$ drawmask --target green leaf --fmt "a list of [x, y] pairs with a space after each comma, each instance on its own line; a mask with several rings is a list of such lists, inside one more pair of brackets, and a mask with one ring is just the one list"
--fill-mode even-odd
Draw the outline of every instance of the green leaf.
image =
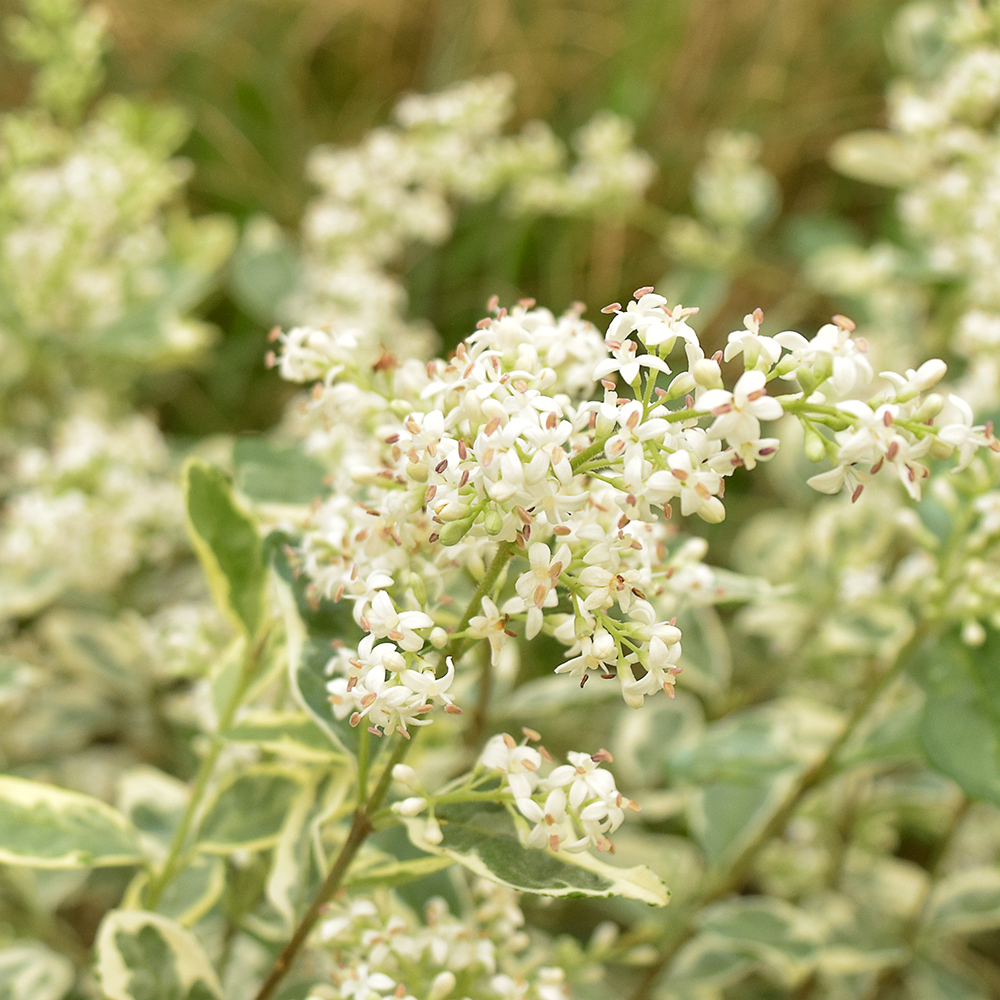
[[119, 812], [97, 799], [42, 783], [2, 775], [0, 779], [0, 862], [44, 868], [69, 868], [126, 865], [143, 860], [137, 832]]
[[700, 933], [685, 944], [670, 963], [666, 984], [666, 995], [670, 996], [679, 988], [692, 986], [701, 990], [711, 989], [720, 990], [739, 981], [755, 966], [755, 962], [730, 941], [709, 933]]
[[39, 942], [30, 941], [12, 944], [0, 950], [0, 1000], [61, 1000], [73, 985], [76, 978], [75, 969], [70, 961]]
[[956, 634], [948, 634], [937, 641], [924, 643], [911, 658], [907, 667], [928, 694], [919, 723], [919, 742], [930, 765], [958, 783], [969, 796], [1000, 806], [1000, 672], [995, 668], [1000, 659], [1000, 631], [989, 629], [983, 646], [975, 647], [966, 646]]
[[730, 945], [765, 962], [784, 984], [790, 985], [804, 978], [813, 966], [816, 954], [823, 944], [825, 927], [822, 923], [783, 900], [773, 897], [754, 897], [727, 901], [713, 905], [702, 913], [699, 922], [704, 930], [728, 941]]
[[292, 245], [276, 222], [267, 216], [259, 215], [250, 219], [232, 261], [230, 275], [230, 287], [237, 304], [262, 325], [273, 323], [278, 308], [295, 288], [300, 272], [300, 265]]
[[600, 897], [623, 896], [660, 906], [667, 905], [669, 893], [661, 879], [644, 865], [620, 870], [586, 853], [560, 852], [524, 847], [512, 816], [502, 804], [477, 802], [452, 804], [436, 808], [435, 812], [443, 837], [439, 844], [430, 843], [424, 836], [426, 816], [404, 820], [413, 845], [430, 854], [446, 855], [480, 876], [521, 891], [556, 897]]
[[[298, 701], [338, 749], [348, 754], [356, 753], [358, 745], [358, 731], [345, 719], [337, 718], [328, 699], [326, 666], [331, 656], [331, 642], [351, 641], [357, 630], [347, 609], [327, 601], [313, 601], [307, 593], [305, 582], [296, 572], [292, 563], [290, 541], [287, 536], [277, 532], [268, 537], [267, 548], [277, 579], [277, 590], [285, 626], [290, 686]], [[376, 754], [384, 741], [376, 739], [371, 741], [370, 752]]]
[[119, 779], [116, 800], [117, 807], [138, 831], [142, 845], [148, 856], [159, 861], [166, 857], [176, 828], [184, 812], [190, 794], [188, 786], [176, 778], [150, 766], [140, 765], [125, 772]]
[[737, 852], [757, 835], [783, 801], [795, 777], [824, 751], [842, 725], [838, 715], [810, 703], [789, 699], [730, 715], [708, 727], [697, 745], [683, 744], [670, 755], [669, 766], [674, 778], [695, 786], [690, 809], [690, 824], [710, 864], [717, 865]]
[[43, 629], [46, 641], [58, 654], [61, 661], [92, 683], [96, 681], [99, 686], [133, 696], [142, 690], [146, 679], [142, 670], [137, 668], [135, 638], [118, 623], [102, 615], [59, 609], [51, 612], [44, 618]]
[[328, 762], [341, 756], [331, 745], [329, 737], [307, 712], [287, 711], [277, 712], [269, 710], [258, 709], [248, 711], [242, 714], [239, 721], [227, 729], [222, 735], [225, 739], [233, 742], [257, 745], [266, 750], [296, 760], [308, 762]]
[[182, 481], [185, 495], [189, 533], [205, 572], [214, 598], [221, 611], [253, 641], [264, 619], [267, 578], [259, 534], [253, 521], [237, 502], [230, 482], [220, 470], [192, 458], [183, 466]]
[[237, 850], [251, 850], [270, 846], [277, 841], [291, 804], [306, 782], [301, 775], [276, 765], [260, 765], [250, 770], [233, 776], [218, 791], [199, 827], [198, 847], [201, 851], [227, 854]]
[[315, 869], [311, 841], [312, 830], [310, 820], [315, 818], [317, 804], [314, 789], [309, 785], [292, 803], [287, 813], [273, 852], [273, 858], [265, 887], [267, 898], [275, 909], [284, 918], [287, 934], [293, 931], [306, 896], [308, 886], [313, 876], [319, 876]]
[[995, 995], [986, 984], [973, 975], [971, 970], [966, 968], [961, 971], [951, 968], [938, 960], [918, 957], [908, 971], [905, 996], [914, 1000], [988, 1000]]
[[356, 871], [352, 868], [350, 875], [345, 880], [345, 886], [356, 891], [369, 891], [381, 887], [394, 887], [435, 873], [451, 866], [454, 862], [450, 855], [432, 855], [401, 861], [392, 861], [378, 864]]
[[110, 1000], [222, 1000], [222, 989], [217, 976], [198, 939], [175, 922], [158, 914], [133, 910], [117, 910], [111, 912], [102, 923], [97, 936], [97, 972], [104, 995]]
[[262, 437], [249, 436], [238, 438], [233, 447], [233, 460], [236, 471], [236, 483], [241, 492], [256, 501], [272, 503], [307, 504], [329, 491], [323, 482], [327, 471], [322, 464], [296, 447], [280, 447]]
[[828, 158], [832, 167], [843, 175], [872, 184], [894, 187], [907, 187], [920, 178], [927, 166], [927, 158], [923, 147], [909, 138], [884, 130], [869, 129], [857, 131], [840, 137], [829, 149]]
[[969, 934], [1000, 927], [1000, 872], [994, 867], [975, 867], [956, 872], [946, 876], [935, 884], [928, 906], [928, 916], [924, 925], [925, 932], [933, 940], [940, 935]]
[[[177, 873], [166, 886], [156, 907], [156, 911], [186, 927], [192, 926], [208, 913], [220, 898], [226, 886], [226, 867], [221, 858], [210, 856], [200, 856], [195, 858]], [[148, 881], [147, 872], [140, 872], [130, 885], [121, 904], [123, 908], [141, 908]]]

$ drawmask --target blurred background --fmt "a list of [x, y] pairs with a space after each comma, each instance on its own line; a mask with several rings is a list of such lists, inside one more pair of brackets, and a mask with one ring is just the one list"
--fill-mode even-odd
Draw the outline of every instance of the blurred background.
[[[488, 204], [460, 208], [452, 239], [440, 248], [417, 247], [399, 266], [407, 285], [410, 315], [427, 317], [451, 345], [469, 331], [492, 293], [507, 301], [529, 294], [558, 312], [577, 299], [587, 302], [592, 312], [646, 282], [702, 304], [699, 327], [712, 345], [758, 304], [781, 326], [813, 327], [841, 309], [798, 280], [802, 261], [824, 244], [851, 239], [867, 245], [887, 224], [892, 192], [838, 176], [825, 161], [831, 142], [847, 132], [884, 123], [884, 89], [890, 74], [884, 36], [900, 4], [881, 0], [666, 0], [438, 0], [107, 0], [111, 40], [105, 90], [172, 103], [185, 111], [192, 129], [180, 152], [194, 167], [187, 194], [192, 213], [224, 212], [241, 223], [266, 212], [293, 240], [312, 190], [303, 170], [309, 150], [318, 144], [353, 145], [372, 127], [386, 122], [401, 93], [428, 92], [471, 77], [503, 71], [516, 79], [514, 130], [530, 119], [543, 118], [564, 141], [602, 108], [635, 122], [635, 145], [651, 154], [658, 168], [642, 211], [624, 222], [566, 218], [509, 218]], [[222, 333], [211, 363], [200, 370], [178, 370], [149, 381], [142, 395], [158, 410], [164, 430], [183, 435], [268, 428], [278, 419], [287, 391], [263, 369], [265, 317], [251, 314], [223, 280], [199, 310]], [[760, 162], [779, 182], [780, 204], [731, 259], [676, 280], [680, 264], [663, 239], [669, 218], [692, 212], [690, 187], [710, 135], [718, 129], [745, 130], [761, 137]], [[13, 109], [26, 99], [30, 68], [6, 58], [0, 81], [0, 103]], [[17, 12], [16, 0], [2, 0], [0, 14]]]

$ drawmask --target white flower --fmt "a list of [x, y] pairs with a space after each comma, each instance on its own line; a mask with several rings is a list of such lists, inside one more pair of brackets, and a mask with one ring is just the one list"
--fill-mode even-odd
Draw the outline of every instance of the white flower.
[[434, 620], [424, 612], [414, 611], [397, 612], [389, 595], [384, 591], [379, 591], [374, 597], [368, 610], [360, 619], [361, 626], [375, 638], [390, 638], [406, 651], [417, 651], [423, 646], [424, 640], [414, 630], [433, 627]]
[[516, 799], [529, 799], [538, 780], [536, 774], [542, 761], [541, 754], [535, 749], [525, 745], [520, 745], [507, 733], [494, 736], [487, 743], [480, 755], [479, 764], [484, 767], [497, 769], [505, 775], [509, 786]]
[[602, 761], [611, 761], [611, 756], [605, 750], [593, 755], [577, 752], [569, 752], [567, 756], [571, 763], [556, 767], [546, 779], [548, 784], [553, 787], [562, 787], [569, 786], [568, 799], [571, 806], [578, 810], [586, 800], [591, 798], [606, 802], [616, 802], [618, 795], [614, 778], [611, 773], [600, 768]]
[[641, 365], [668, 374], [670, 370], [666, 363], [656, 356], [648, 354], [637, 355], [638, 344], [634, 341], [626, 340], [621, 342], [608, 340], [607, 345], [613, 356], [598, 363], [594, 370], [593, 377], [596, 382], [617, 371], [628, 385], [633, 385], [638, 377]]
[[563, 545], [553, 554], [545, 543], [532, 543], [528, 549], [529, 569], [520, 575], [514, 585], [518, 596], [505, 604], [505, 612], [517, 612], [527, 610], [526, 638], [533, 638], [540, 631], [543, 619], [542, 608], [556, 606], [558, 599], [556, 585], [561, 574], [572, 558], [568, 546]]
[[751, 370], [745, 372], [738, 380], [732, 393], [719, 389], [709, 390], [698, 398], [698, 408], [710, 411], [716, 418], [708, 433], [709, 438], [726, 438], [732, 445], [753, 442], [760, 438], [760, 420], [777, 420], [784, 414], [779, 400], [767, 395], [765, 385], [767, 378], [764, 372], [759, 370]]
[[762, 311], [758, 309], [744, 317], [744, 330], [731, 332], [728, 337], [723, 359], [728, 362], [739, 354], [743, 354], [743, 363], [746, 369], [769, 369], [779, 360], [782, 348], [780, 343], [774, 338], [760, 335], [759, 330], [763, 317]]
[[696, 513], [709, 523], [717, 523], [725, 519], [725, 509], [720, 499], [715, 495], [722, 487], [722, 478], [718, 473], [702, 466], [695, 468], [690, 451], [682, 450], [669, 456], [668, 463], [671, 475], [678, 481], [682, 515], [687, 516]]
[[821, 382], [830, 379], [834, 390], [840, 398], [847, 396], [855, 387], [866, 384], [873, 378], [873, 371], [865, 355], [868, 346], [863, 342], [851, 339], [850, 332], [854, 325], [845, 319], [838, 323], [824, 324], [810, 342], [794, 331], [785, 331], [776, 335], [774, 340], [792, 352], [791, 357], [800, 365], [812, 369]]
[[697, 313], [698, 308], [688, 308], [678, 305], [671, 310], [666, 309], [667, 299], [649, 290], [630, 301], [624, 312], [619, 310], [609, 326], [606, 340], [622, 343], [633, 331], [647, 347], [660, 347], [664, 354], [669, 353], [679, 335], [686, 341], [697, 341], [697, 335], [686, 322], [686, 318]]
[[996, 452], [1000, 446], [990, 430], [982, 425], [972, 426], [973, 415], [971, 407], [960, 397], [954, 394], [949, 394], [946, 407], [939, 416], [940, 422], [937, 439], [959, 451], [959, 461], [953, 471], [958, 472], [969, 465], [979, 447], [985, 446]]
[[496, 666], [507, 639], [507, 616], [500, 613], [495, 604], [489, 597], [483, 597], [481, 604], [482, 614], [474, 616], [469, 620], [468, 634], [475, 638], [485, 638], [489, 640], [491, 651], [491, 665]]

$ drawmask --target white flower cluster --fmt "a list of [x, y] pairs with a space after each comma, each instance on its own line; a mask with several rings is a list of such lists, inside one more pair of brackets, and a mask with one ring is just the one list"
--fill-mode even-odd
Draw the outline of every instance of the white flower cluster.
[[172, 464], [159, 430], [148, 420], [136, 414], [115, 425], [79, 412], [57, 428], [53, 449], [31, 448], [21, 452], [14, 473], [14, 484], [0, 524], [0, 559], [5, 575], [27, 583], [29, 594], [40, 588], [50, 600], [69, 586], [88, 592], [110, 589], [145, 561], [160, 561], [183, 544], [182, 503], [179, 491], [169, 474]]
[[[558, 319], [528, 301], [508, 312], [497, 307], [449, 360], [400, 363], [386, 353], [371, 365], [352, 333], [300, 328], [279, 336], [281, 370], [316, 382], [311, 405], [329, 424], [313, 442], [330, 458], [333, 496], [316, 507], [305, 526], [300, 562], [318, 597], [353, 600], [355, 619], [370, 637], [330, 690], [339, 711], [380, 728], [407, 728], [437, 698], [447, 705], [452, 665], [435, 681], [429, 663], [460, 651], [469, 640], [488, 640], [496, 663], [519, 621], [528, 640], [544, 629], [569, 647], [558, 670], [585, 683], [592, 672], [618, 679], [625, 701], [635, 708], [658, 690], [672, 694], [681, 654], [681, 633], [663, 610], [675, 604], [669, 552], [671, 507], [714, 523], [723, 519], [725, 477], [773, 457], [779, 441], [762, 435], [761, 423], [793, 412], [807, 429], [806, 450], [814, 459], [829, 455], [835, 468], [811, 480], [816, 487], [831, 492], [891, 466], [915, 497], [926, 473], [921, 457], [958, 451], [963, 466], [981, 444], [997, 447], [988, 428], [974, 427], [962, 401], [926, 394], [945, 371], [935, 360], [905, 374], [883, 373], [888, 390], [865, 402], [872, 376], [863, 341], [852, 339], [850, 321], [839, 317], [809, 340], [791, 331], [763, 336], [760, 311], [746, 317], [744, 329], [731, 334], [724, 356], [706, 357], [685, 310], [644, 287], [624, 310], [618, 307], [604, 339], [574, 311]], [[481, 580], [497, 558], [508, 564], [489, 581], [466, 619], [460, 618], [466, 579]], [[741, 357], [746, 368], [731, 390], [723, 387], [721, 362]], [[688, 368], [673, 376], [667, 361], [676, 342], [683, 343]], [[772, 397], [767, 383], [796, 380], [802, 391]]]
[[[183, 135], [184, 125], [175, 113], [149, 111], [111, 100], [102, 106], [97, 116], [77, 130], [63, 130], [35, 115], [6, 115], [0, 122], [4, 148], [0, 154], [0, 292], [6, 304], [0, 338], [7, 359], [0, 380], [0, 391], [22, 391], [32, 377], [59, 381], [52, 371], [67, 367], [72, 381], [99, 382], [111, 394], [130, 383], [120, 376], [138, 365], [169, 363], [189, 357], [206, 345], [211, 328], [183, 314], [228, 251], [231, 242], [230, 227], [210, 218], [195, 223], [177, 216], [171, 229], [165, 223], [165, 214], [188, 174], [186, 164], [169, 158], [172, 147]], [[149, 132], [161, 138], [153, 143], [138, 129], [141, 116], [149, 116]], [[101, 380], [101, 373], [111, 365], [115, 377]], [[87, 360], [94, 354], [103, 359], [103, 367]]]
[[[356, 726], [365, 721], [373, 735], [381, 736], [394, 731], [409, 739], [409, 726], [427, 725], [431, 720], [425, 717], [437, 704], [453, 715], [461, 712], [448, 692], [456, 673], [451, 657], [447, 657], [447, 669], [442, 677], [436, 678], [434, 668], [416, 652], [424, 643], [415, 630], [433, 627], [433, 618], [419, 611], [396, 612], [387, 593], [379, 590], [361, 624], [370, 632], [355, 650], [340, 649], [327, 665], [327, 674], [338, 674], [326, 685], [336, 718], [349, 718], [351, 725]], [[376, 642], [376, 638], [386, 638], [391, 641]]]
[[664, 248], [669, 255], [683, 264], [718, 271], [735, 262], [751, 234], [773, 218], [780, 204], [780, 190], [776, 179], [759, 161], [763, 145], [759, 137], [749, 133], [716, 130], [707, 138], [705, 159], [698, 166], [692, 179], [691, 196], [697, 216], [674, 216], [669, 219], [663, 242]]
[[332, 324], [364, 330], [364, 342], [377, 356], [378, 342], [391, 343], [396, 354], [423, 354], [428, 343], [428, 327], [404, 320], [405, 291], [389, 268], [409, 243], [441, 244], [451, 233], [456, 201], [481, 201], [507, 192], [509, 204], [515, 211], [598, 215], [619, 214], [639, 201], [653, 174], [652, 160], [631, 146], [631, 125], [608, 113], [599, 115], [577, 136], [578, 161], [567, 174], [563, 164], [566, 149], [543, 122], [532, 121], [514, 136], [501, 131], [513, 112], [513, 80], [501, 74], [464, 82], [434, 95], [411, 95], [402, 99], [395, 110], [396, 125], [372, 130], [356, 148], [318, 147], [312, 154], [306, 169], [321, 193], [308, 207], [303, 220], [303, 279], [282, 310], [283, 314], [310, 325]]
[[822, 254], [813, 269], [826, 291], [858, 294], [867, 302], [872, 319], [895, 328], [901, 354], [914, 346], [914, 325], [925, 323], [929, 286], [946, 282], [962, 290], [949, 298], [942, 325], [969, 366], [958, 389], [976, 410], [993, 410], [1000, 388], [1000, 289], [995, 277], [1000, 264], [1000, 139], [995, 124], [1000, 108], [1000, 24], [992, 5], [968, 0], [909, 4], [901, 10], [891, 48], [904, 73], [892, 85], [888, 94], [890, 133], [859, 133], [842, 141], [841, 168], [865, 179], [900, 187], [898, 209], [905, 235], [915, 254], [883, 242], [867, 251], [841, 247]]
[[[532, 825], [524, 833], [525, 844], [532, 847], [577, 852], [591, 848], [614, 853], [614, 845], [609, 837], [622, 823], [625, 810], [639, 811], [638, 804], [622, 795], [616, 787], [614, 776], [599, 765], [613, 761], [610, 753], [603, 749], [594, 754], [571, 752], [567, 755], [570, 763], [554, 767], [545, 778], [538, 774], [544, 760], [551, 762], [551, 758], [542, 746], [537, 749], [524, 742], [519, 744], [507, 733], [490, 738], [480, 756], [478, 766], [497, 771], [502, 775], [503, 787], [514, 796], [514, 808]], [[539, 740], [537, 733], [525, 729], [526, 739]]]
[[372, 898], [360, 898], [332, 909], [320, 928], [320, 937], [337, 951], [338, 961], [331, 986], [314, 987], [308, 1000], [488, 1000], [566, 1000], [570, 995], [562, 968], [545, 964], [545, 943], [536, 936], [528, 936], [515, 892], [481, 879], [473, 887], [473, 904], [466, 920], [455, 919], [440, 898], [428, 902], [422, 924], [386, 893]]

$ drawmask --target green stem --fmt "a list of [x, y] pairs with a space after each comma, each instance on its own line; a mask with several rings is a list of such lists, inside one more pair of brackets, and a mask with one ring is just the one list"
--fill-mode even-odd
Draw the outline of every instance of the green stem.
[[367, 783], [370, 755], [370, 732], [367, 726], [363, 726], [359, 734], [359, 740], [357, 760], [358, 764], [358, 790], [357, 803], [359, 809], [364, 805], [367, 794]]
[[357, 852], [374, 829], [372, 819], [388, 792], [392, 779], [392, 770], [406, 755], [412, 744], [412, 738], [408, 740], [400, 736], [394, 751], [383, 771], [378, 784], [368, 800], [355, 811], [348, 835], [323, 882], [302, 919], [275, 961], [268, 976], [256, 995], [255, 1000], [270, 1000], [287, 974], [329, 901], [338, 891]]
[[474, 640], [462, 636], [468, 627], [472, 618], [480, 609], [483, 598], [489, 594], [498, 580], [505, 566], [517, 550], [516, 542], [505, 542], [500, 545], [469, 603], [455, 631], [454, 637], [444, 650], [444, 655], [457, 659]]
[[[382, 771], [378, 783], [367, 799], [359, 792], [358, 803], [347, 838], [338, 853], [324, 881], [299, 924], [275, 961], [254, 1000], [270, 1000], [289, 970], [327, 904], [341, 886], [355, 856], [367, 837], [374, 831], [376, 818], [390, 787], [394, 767], [404, 759], [417, 736], [416, 732], [409, 740], [400, 735], [392, 755]], [[505, 566], [516, 550], [516, 542], [506, 542], [501, 544], [466, 608], [456, 632], [464, 632], [486, 596], [496, 583]], [[368, 744], [365, 733], [360, 738], [358, 758], [358, 786], [368, 785]], [[455, 638], [446, 650], [447, 655], [458, 655], [465, 641]]]
[[591, 459], [602, 453], [606, 443], [611, 434], [609, 433], [600, 436], [586, 448], [574, 456], [570, 462], [571, 468], [574, 474], [578, 473], [581, 467]]
[[221, 733], [228, 729], [250, 685], [256, 676], [267, 642], [268, 635], [265, 631], [247, 650], [242, 666], [239, 680], [219, 717], [217, 730], [213, 735], [208, 749], [201, 761], [186, 808], [172, 838], [164, 864], [159, 873], [151, 878], [145, 892], [145, 905], [150, 910], [155, 910], [167, 886], [178, 873], [183, 861], [188, 838], [194, 820], [201, 807], [218, 758], [224, 745]]

